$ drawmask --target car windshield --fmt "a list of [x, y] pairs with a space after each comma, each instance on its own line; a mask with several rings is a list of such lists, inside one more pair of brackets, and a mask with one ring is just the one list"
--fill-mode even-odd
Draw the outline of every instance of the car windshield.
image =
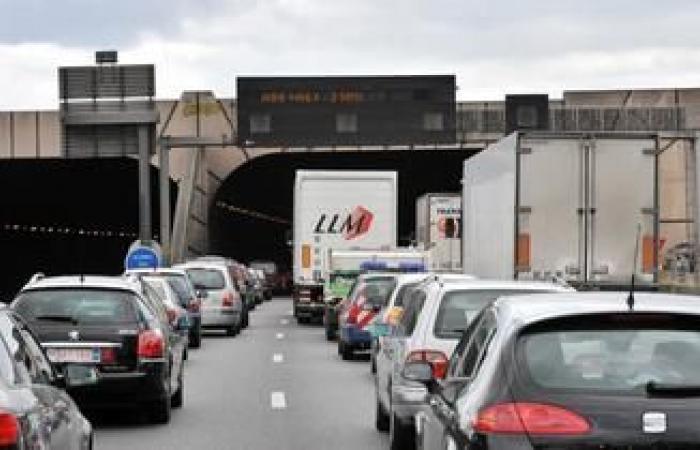
[[135, 299], [134, 295], [128, 292], [117, 290], [79, 289], [31, 290], [23, 293], [18, 298], [14, 308], [16, 312], [30, 322], [67, 322], [77, 324], [101, 324], [119, 322], [135, 322], [136, 318], [131, 302]]
[[526, 334], [518, 340], [519, 365], [524, 368], [528, 379], [540, 388], [617, 395], [642, 392], [650, 386], [700, 387], [700, 372], [696, 364], [700, 359], [700, 327], [693, 329], [679, 329], [675, 326], [667, 327], [646, 327], [639, 329], [598, 329], [594, 325], [584, 328], [579, 325], [574, 327]]
[[361, 305], [366, 303], [370, 305], [379, 306], [385, 306], [387, 303], [396, 285], [396, 277], [377, 277], [373, 278], [365, 279], [358, 288], [354, 300], [356, 304]]
[[186, 270], [194, 286], [199, 289], [216, 290], [223, 289], [225, 286], [225, 280], [223, 275], [220, 270], [212, 269], [193, 268]]
[[194, 293], [190, 291], [190, 288], [183, 275], [169, 274], [164, 276], [170, 286], [176, 294], [179, 302], [181, 306], [186, 306], [191, 299], [195, 297]]
[[413, 289], [419, 284], [417, 283], [410, 283], [402, 285], [396, 295], [394, 306], [399, 307], [403, 307], [405, 299], [407, 299], [410, 292]]
[[469, 324], [476, 316], [483, 307], [499, 297], [506, 295], [514, 295], [530, 293], [536, 293], [533, 291], [528, 291], [508, 289], [474, 289], [472, 290], [459, 290], [449, 291], [443, 295], [436, 319], [434, 331], [436, 337], [446, 339], [458, 339], [462, 334]]

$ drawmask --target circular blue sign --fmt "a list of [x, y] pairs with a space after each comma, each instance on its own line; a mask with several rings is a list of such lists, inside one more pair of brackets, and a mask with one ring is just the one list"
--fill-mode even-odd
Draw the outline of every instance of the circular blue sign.
[[142, 269], [152, 269], [160, 267], [161, 263], [160, 257], [156, 249], [145, 247], [136, 247], [129, 250], [125, 260], [125, 270]]

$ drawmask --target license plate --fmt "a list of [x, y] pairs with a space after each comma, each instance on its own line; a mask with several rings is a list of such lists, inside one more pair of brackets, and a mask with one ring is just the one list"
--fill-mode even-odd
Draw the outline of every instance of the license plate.
[[90, 349], [57, 348], [56, 348], [47, 349], [47, 355], [51, 362], [56, 363], [100, 363], [100, 351], [98, 348]]

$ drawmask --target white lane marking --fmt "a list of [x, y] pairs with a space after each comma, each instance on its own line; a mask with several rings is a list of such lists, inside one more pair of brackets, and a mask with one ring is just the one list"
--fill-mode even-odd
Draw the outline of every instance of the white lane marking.
[[280, 391], [276, 391], [271, 393], [271, 405], [272, 409], [285, 409], [287, 405], [286, 402], [285, 393]]
[[276, 336], [277, 339], [280, 340], [284, 339], [284, 333], [277, 333]]
[[281, 319], [280, 323], [283, 325], [287, 325], [289, 324], [289, 320], [287, 319]]
[[280, 353], [274, 353], [272, 359], [274, 363], [282, 363], [284, 360], [284, 355]]

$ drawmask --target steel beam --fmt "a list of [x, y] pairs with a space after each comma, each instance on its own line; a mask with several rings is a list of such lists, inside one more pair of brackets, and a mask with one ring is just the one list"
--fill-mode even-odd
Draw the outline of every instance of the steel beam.
[[160, 202], [160, 241], [162, 249], [163, 259], [163, 263], [165, 266], [169, 265], [171, 258], [171, 215], [170, 192], [170, 172], [169, 167], [170, 151], [168, 147], [160, 144], [159, 153], [159, 180]]
[[149, 126], [145, 125], [138, 126], [139, 174], [139, 239], [145, 242], [150, 242], [152, 239], [151, 198], [150, 172], [151, 140], [149, 130]]

